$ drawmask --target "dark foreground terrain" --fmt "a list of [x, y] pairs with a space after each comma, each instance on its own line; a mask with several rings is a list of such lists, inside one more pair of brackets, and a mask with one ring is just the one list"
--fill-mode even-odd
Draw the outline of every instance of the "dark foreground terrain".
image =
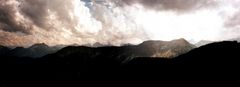
[[[135, 85], [135, 86], [143, 84], [160, 86], [192, 86], [190, 87], [200, 86], [204, 87], [211, 86], [215, 87], [219, 86], [232, 87], [240, 87], [240, 74], [239, 70], [240, 64], [240, 44], [236, 42], [232, 41], [233, 42], [224, 42], [214, 43], [197, 48], [187, 53], [171, 59], [163, 58], [146, 58], [142, 57], [131, 59], [126, 59], [131, 55], [127, 54], [124, 54], [116, 56], [115, 55], [122, 52], [124, 48], [118, 47], [104, 47], [101, 49], [94, 48], [90, 49], [86, 47], [67, 47], [61, 50], [54, 54], [47, 55], [41, 58], [36, 59], [30, 58], [19, 58], [6, 56], [1, 57], [0, 61], [1, 67], [0, 79], [1, 83], [0, 87], [31, 87], [62, 86], [66, 87], [81, 86], [85, 86], [109, 84], [109, 86], [128, 86], [128, 83]], [[143, 53], [145, 51], [140, 51]]]

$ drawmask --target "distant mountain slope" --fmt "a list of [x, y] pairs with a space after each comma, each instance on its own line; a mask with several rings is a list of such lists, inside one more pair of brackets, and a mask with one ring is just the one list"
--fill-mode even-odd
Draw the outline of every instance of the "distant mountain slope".
[[240, 36], [239, 38], [235, 38], [228, 40], [231, 41], [235, 41], [240, 42]]
[[[172, 58], [177, 56], [188, 52], [194, 48], [196, 47], [192, 45], [185, 40], [183, 39], [177, 39], [179, 40], [167, 41], [148, 41], [141, 43], [143, 44], [135, 45], [124, 46], [118, 47], [112, 46], [106, 47], [102, 47], [94, 48], [82, 46], [71, 46], [64, 48], [56, 53], [54, 54], [48, 55], [43, 58], [48, 59], [52, 59], [52, 61], [56, 61], [59, 63], [66, 64], [70, 63], [72, 64], [76, 61], [83, 61], [84, 63], [93, 64], [95, 64], [91, 61], [95, 60], [102, 61], [101, 63], [119, 63], [126, 62], [136, 57], [157, 57]], [[88, 63], [89, 60], [92, 63]]]
[[212, 43], [214, 43], [214, 41], [204, 40], [200, 40], [202, 41], [197, 42], [199, 43], [193, 44], [198, 47], [206, 45]]
[[[200, 40], [202, 41], [198, 41], [200, 42], [193, 44], [198, 47], [202, 46], [216, 42], [222, 42], [220, 41], [216, 41], [204, 40]], [[240, 38], [231, 38], [233, 39], [222, 40], [225, 41], [235, 41], [240, 42]]]
[[54, 53], [61, 49], [61, 47], [56, 47], [58, 46], [53, 47], [49, 47], [49, 46], [43, 43], [39, 44], [35, 44], [28, 48], [19, 47], [15, 47], [17, 48], [11, 50], [7, 53], [5, 54], [8, 56], [23, 57], [29, 57], [36, 58], [44, 56], [48, 54]]
[[159, 57], [172, 58], [182, 54], [186, 53], [191, 50], [195, 48], [196, 48], [196, 47], [188, 42], [184, 39], [176, 39], [178, 40], [166, 41], [148, 41], [144, 42], [138, 46], [138, 48], [134, 51], [136, 52], [140, 55], [142, 55], [137, 57]]
[[[99, 43], [96, 43], [92, 45], [86, 45], [87, 47], [82, 46], [68, 47], [65, 48], [58, 53], [56, 54], [63, 55], [68, 55], [65, 53], [76, 54], [78, 53], [78, 56], [88, 56], [90, 57], [94, 56], [95, 54], [108, 55], [114, 56], [114, 57], [120, 59], [118, 60], [130, 59], [136, 57], [159, 57], [172, 58], [182, 54], [186, 53], [191, 50], [195, 48], [195, 46], [189, 43], [184, 39], [176, 39], [178, 40], [168, 41], [146, 41], [138, 45], [125, 45], [120, 47], [108, 46], [108, 47], [103, 45]], [[41, 44], [36, 44], [28, 48], [18, 47], [17, 47], [14, 49], [6, 51], [0, 50], [1, 53], [0, 54], [6, 54], [6, 56], [25, 57], [29, 57], [36, 58], [44, 56], [48, 54], [51, 54], [56, 52], [65, 46], [58, 46], [50, 47], [43, 43]], [[6, 49], [8, 48], [1, 47], [1, 49], [7, 50]], [[89, 51], [88, 55], [87, 54], [88, 50]]]

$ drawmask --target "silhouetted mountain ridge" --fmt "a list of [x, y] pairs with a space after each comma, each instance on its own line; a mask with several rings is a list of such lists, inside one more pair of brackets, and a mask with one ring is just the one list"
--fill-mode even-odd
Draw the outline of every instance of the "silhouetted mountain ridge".
[[0, 56], [2, 56], [9, 52], [11, 49], [7, 47], [3, 46], [0, 45]]
[[212, 43], [214, 43], [214, 41], [204, 40], [202, 40], [198, 42], [194, 44], [194, 45], [198, 47], [206, 45]]
[[[27, 57], [38, 58], [44, 56], [48, 54], [54, 53], [61, 49], [63, 47], [57, 46], [49, 47], [49, 46], [43, 43], [38, 43], [40, 44], [35, 44], [27, 48], [21, 47], [17, 47], [13, 49], [8, 48], [8, 50], [0, 50], [0, 53], [2, 53], [2, 55], [12, 57]], [[8, 47], [2, 47], [0, 48], [5, 48], [5, 49]]]
[[228, 40], [231, 41], [235, 41], [240, 42], [240, 37], [236, 38], [235, 38]]
[[238, 64], [239, 66], [240, 62], [239, 60], [240, 56], [239, 54], [240, 50], [240, 43], [239, 43], [236, 41], [225, 41], [221, 42], [216, 42], [206, 45], [203, 46], [199, 48], [194, 49], [188, 53], [186, 54], [184, 54], [174, 59], [177, 60], [179, 63], [181, 60], [181, 63], [186, 64]]
[[80, 58], [75, 61], [84, 61], [85, 63], [88, 61], [90, 61], [92, 63], [86, 63], [89, 64], [96, 64], [96, 62], [92, 62], [93, 61], [97, 60], [98, 62], [101, 61], [103, 61], [100, 63], [106, 63], [104, 64], [113, 63], [118, 63], [116, 64], [127, 62], [136, 57], [159, 57], [172, 58], [182, 54], [186, 53], [191, 50], [195, 48], [196, 47], [192, 45], [185, 40], [183, 39], [178, 39], [180, 40], [166, 41], [146, 41], [141, 44], [137, 45], [131, 45], [123, 46], [119, 47], [115, 46], [96, 47], [78, 46], [69, 46], [62, 49], [54, 54], [51, 54], [44, 57], [45, 59], [49, 59], [52, 61], [57, 61], [58, 63], [65, 64], [75, 64], [71, 62], [76, 62], [71, 60], [73, 58]]
[[174, 83], [184, 83], [184, 87], [186, 85], [207, 86], [220, 86], [235, 87], [239, 87], [240, 85], [240, 73], [238, 69], [240, 64], [240, 44], [236, 41], [224, 41], [222, 42], [217, 42], [202, 46], [198, 48], [194, 49], [187, 53], [179, 56], [172, 59], [167, 59], [153, 58], [145, 57], [135, 58], [131, 61], [127, 63], [125, 67], [127, 72], [136, 73], [138, 74], [128, 75], [129, 76], [138, 78], [137, 77], [139, 76], [151, 79], [155, 78], [159, 81], [163, 81], [163, 85], [165, 83], [166, 79], [172, 78], [170, 80], [171, 84]]
[[[28, 84], [31, 83], [35, 83], [29, 87], [34, 87], [39, 84], [45, 85], [47, 83], [42, 83], [42, 81], [48, 81], [52, 82], [55, 81], [58, 83], [51, 83], [57, 85], [62, 85], [66, 80], [66, 79], [78, 85], [84, 83], [82, 80], [84, 81], [93, 83], [95, 81], [97, 82], [102, 81], [106, 82], [110, 81], [115, 81], [120, 79], [124, 79], [124, 81], [142, 81], [137, 83], [138, 84], [144, 83], [146, 81], [157, 81], [157, 84], [176, 84], [179, 86], [187, 86], [185, 85], [194, 86], [217, 86], [238, 87], [240, 83], [239, 81], [240, 76], [239, 74], [238, 67], [240, 64], [240, 43], [233, 41], [225, 41], [223, 42], [218, 42], [199, 47], [192, 50], [187, 53], [171, 59], [162, 58], [144, 57], [140, 57], [134, 58], [127, 62], [122, 63], [121, 61], [125, 60], [134, 51], [139, 51], [138, 46], [142, 47], [141, 50], [147, 51], [153, 47], [145, 44], [150, 42], [146, 42], [141, 45], [135, 46], [114, 47], [114, 46], [96, 48], [92, 48], [83, 46], [72, 46], [66, 47], [56, 53], [45, 56], [41, 58], [35, 59], [29, 59], [25, 58], [17, 60], [13, 58], [9, 58], [6, 60], [0, 58], [2, 63], [5, 66], [9, 66], [9, 63], [5, 62], [14, 61], [10, 65], [17, 67], [21, 70], [24, 70], [21, 68], [26, 68], [26, 66], [22, 67], [21, 64], [28, 64], [31, 68], [27, 68], [27, 70], [35, 69], [40, 71], [38, 72], [21, 72], [17, 71], [11, 73], [5, 72], [8, 70], [1, 70], [6, 73], [1, 75], [6, 78], [0, 78], [2, 82], [3, 81], [11, 81], [13, 80], [22, 84], [24, 83]], [[40, 65], [43, 69], [36, 68], [32, 68], [34, 64]], [[14, 87], [19, 86], [19, 84], [10, 84]], [[159, 45], [154, 42], [150, 41], [151, 45], [153, 43], [157, 46]], [[21, 78], [26, 78], [29, 80], [24, 80]], [[139, 55], [138, 53], [133, 55]], [[50, 72], [52, 70], [55, 72]], [[58, 82], [62, 80], [62, 82]]]
[[[89, 49], [90, 53], [94, 53], [87, 56], [95, 55], [96, 53], [104, 55], [110, 55], [108, 54], [111, 52], [116, 52], [119, 54], [115, 54], [114, 56], [122, 60], [122, 56], [127, 57], [127, 59], [130, 59], [136, 57], [163, 57], [170, 58], [175, 57], [179, 55], [187, 52], [196, 47], [189, 43], [184, 39], [177, 39], [179, 40], [167, 41], [146, 41], [138, 45], [129, 45], [131, 44], [120, 46], [106, 46], [100, 43], [96, 43], [91, 45], [85, 45], [86, 47], [84, 50], [80, 50], [84, 47], [85, 46], [79, 46], [75, 45], [76, 49], [72, 47], [72, 49], [66, 49], [69, 47], [66, 47], [65, 52], [59, 53], [59, 55], [68, 55], [65, 53], [69, 53], [73, 52], [74, 54], [74, 50], [77, 50], [81, 51], [78, 56], [83, 56], [86, 54], [84, 53], [80, 53], [87, 49]], [[27, 48], [21, 47], [17, 47], [13, 49], [9, 50], [6, 49], [7, 48], [2, 46], [2, 48], [1, 49], [5, 48], [5, 49], [5, 50], [0, 50], [1, 54], [2, 55], [16, 57], [27, 57], [38, 58], [44, 56], [48, 54], [51, 54], [56, 52], [65, 46], [56, 46], [50, 47], [47, 45], [43, 43], [38, 43], [40, 44], [35, 44]], [[105, 50], [110, 51], [109, 53], [108, 53], [103, 51], [107, 51]], [[112, 47], [113, 47], [113, 49], [109, 49]]]

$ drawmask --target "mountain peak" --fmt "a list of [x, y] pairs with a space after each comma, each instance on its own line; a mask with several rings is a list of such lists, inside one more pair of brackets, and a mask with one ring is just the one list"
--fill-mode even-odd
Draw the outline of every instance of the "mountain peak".
[[170, 44], [173, 45], [182, 46], [193, 45], [189, 43], [186, 39], [182, 38], [179, 39], [177, 39], [169, 41], [153, 40], [146, 41], [140, 44], [141, 45], [146, 45], [144, 46], [149, 45], [157, 47], [163, 45], [169, 44], [170, 46]]
[[160, 44], [164, 42], [165, 41], [155, 40], [147, 40], [149, 41], [145, 41], [140, 44], [141, 45], [151, 45], [155, 44], [156, 46], [156, 44]]
[[104, 46], [104, 45], [98, 42], [97, 42], [93, 44], [93, 47], [99, 47]]
[[45, 48], [46, 47], [50, 47], [44, 43], [38, 43], [36, 44], [35, 44], [28, 48], [33, 48], [44, 47]]
[[186, 39], [182, 38], [178, 39], [176, 39], [169, 42], [173, 42], [179, 44], [190, 44]]

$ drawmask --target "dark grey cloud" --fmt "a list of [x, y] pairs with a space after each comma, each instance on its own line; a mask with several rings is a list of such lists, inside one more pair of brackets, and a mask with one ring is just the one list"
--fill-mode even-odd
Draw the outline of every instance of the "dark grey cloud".
[[172, 10], [180, 12], [184, 11], [188, 11], [195, 10], [201, 8], [203, 8], [215, 5], [218, 3], [214, 0], [120, 0], [124, 3], [128, 5], [131, 5], [137, 3], [142, 5], [150, 9], [159, 10]]
[[227, 19], [225, 23], [226, 28], [227, 27], [231, 27], [229, 28], [233, 27], [232, 28], [236, 27], [240, 27], [240, 11], [237, 12], [232, 16]]
[[4, 3], [5, 2], [9, 0], [0, 0], [0, 26], [1, 24], [0, 29], [1, 29], [5, 31], [12, 32], [22, 32], [27, 34], [32, 33], [28, 30], [32, 27], [30, 26], [28, 26], [20, 22], [16, 21], [16, 16], [15, 14], [17, 13], [17, 9], [16, 11], [15, 6]]
[[48, 20], [47, 16], [48, 17], [50, 13], [49, 12], [55, 13], [58, 21], [63, 21], [67, 22], [62, 24], [65, 25], [69, 27], [73, 25], [67, 25], [69, 24], [73, 24], [76, 22], [70, 18], [69, 13], [70, 12], [74, 9], [73, 4], [71, 1], [63, 0], [22, 0], [21, 7], [20, 5], [20, 9], [22, 13], [22, 14], [29, 18], [29, 19], [33, 21], [34, 24], [41, 28], [45, 29], [49, 29], [51, 27], [46, 20]]
[[[46, 30], [50, 30], [51, 29], [53, 25], [49, 24], [49, 14], [50, 14], [54, 13], [56, 17], [56, 20], [63, 21], [65, 21], [61, 24], [69, 28], [73, 28], [72, 25], [77, 22], [75, 20], [70, 18], [69, 13], [70, 12], [72, 11], [73, 6], [71, 2], [70, 1], [62, 0], [0, 0], [0, 26], [2, 30], [10, 32], [21, 32], [27, 34], [31, 34], [31, 33], [33, 29], [32, 27], [35, 26]], [[15, 14], [20, 14], [25, 19], [27, 20], [24, 20], [32, 23], [24, 23], [24, 21], [17, 21], [17, 16], [19, 16]]]
[[22, 1], [20, 6], [19, 7], [20, 12], [26, 17], [30, 19], [35, 24], [39, 27], [47, 28], [45, 27], [47, 27], [46, 24], [48, 22], [44, 21], [48, 18], [45, 17], [48, 15], [47, 11], [46, 7], [47, 9], [47, 2], [44, 0], [25, 0], [23, 1]]
[[227, 28], [226, 35], [230, 36], [232, 38], [237, 38], [235, 37], [240, 38], [240, 11], [237, 12], [232, 15], [234, 16], [230, 16], [226, 18], [228, 19], [225, 19], [224, 27], [226, 27]]

